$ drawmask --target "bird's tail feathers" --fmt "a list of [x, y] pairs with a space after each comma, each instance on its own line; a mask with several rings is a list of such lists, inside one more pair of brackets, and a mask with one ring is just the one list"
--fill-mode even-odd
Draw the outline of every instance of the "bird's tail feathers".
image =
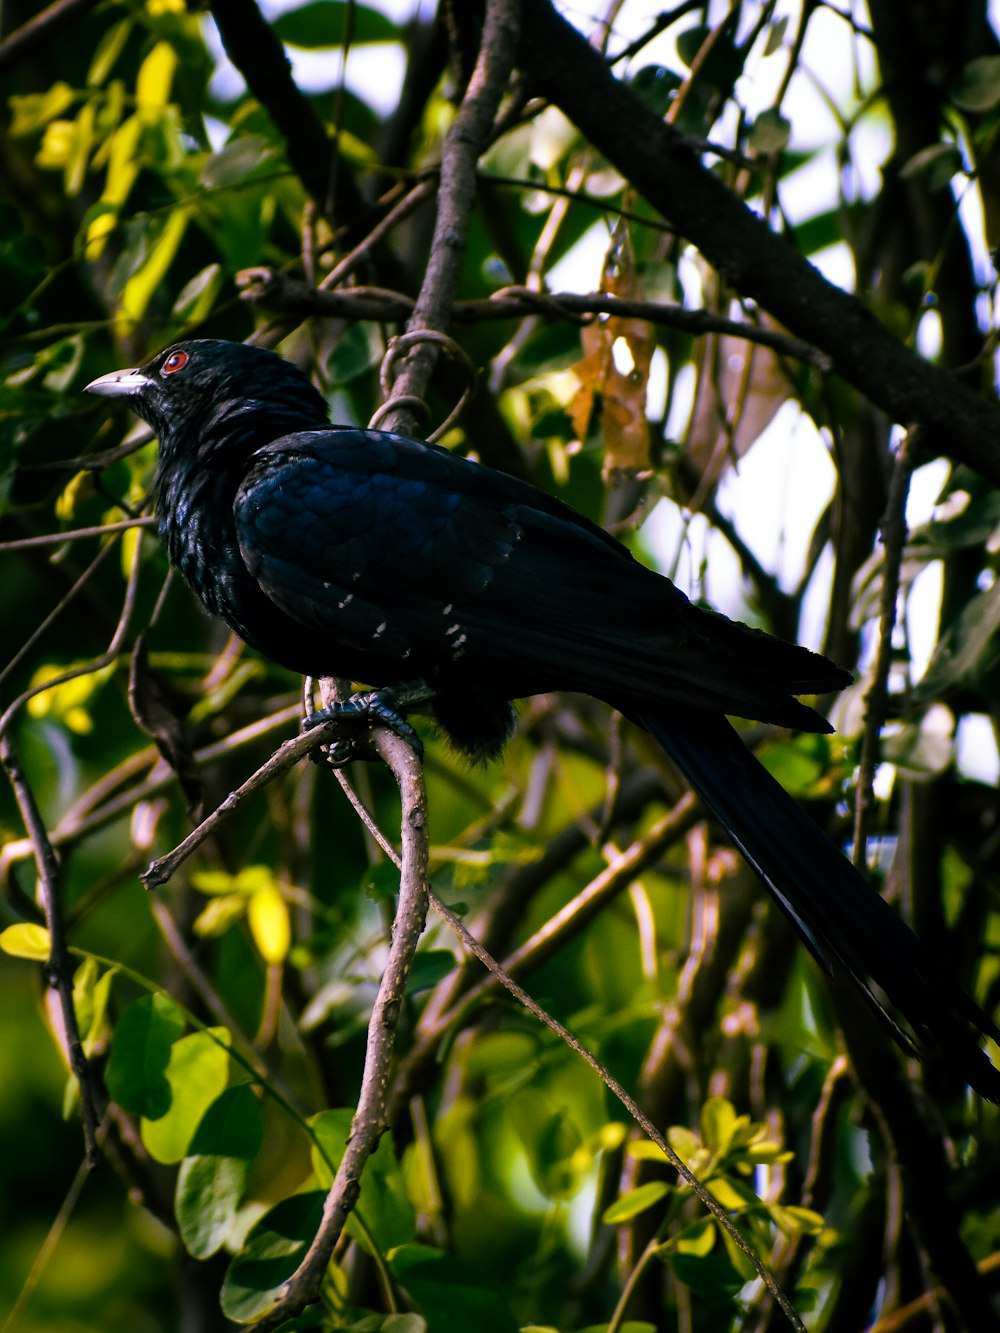
[[693, 710], [629, 713], [651, 734], [681, 770], [771, 892], [823, 968], [847, 973], [860, 987], [875, 1011], [903, 1044], [934, 1050], [985, 1098], [1000, 1104], [1000, 1073], [979, 1046], [985, 1036], [1000, 1044], [1000, 1030], [806, 813], [752, 755], [724, 716]]

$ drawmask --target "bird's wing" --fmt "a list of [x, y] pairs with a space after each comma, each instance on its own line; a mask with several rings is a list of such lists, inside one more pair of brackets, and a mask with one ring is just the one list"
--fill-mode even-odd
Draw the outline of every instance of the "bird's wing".
[[507, 698], [559, 688], [650, 701], [666, 698], [794, 726], [822, 727], [815, 714], [790, 695], [840, 687], [847, 677], [815, 654], [771, 639], [697, 609], [667, 580], [643, 568], [617, 541], [561, 503], [532, 487], [420, 442], [377, 432], [332, 430], [291, 435], [257, 452], [236, 501], [236, 522], [243, 560], [266, 594], [294, 619], [315, 626], [354, 650], [393, 654], [421, 673], [445, 681], [450, 670], [501, 678], [509, 685]]
[[480, 595], [518, 540], [518, 528], [501, 507], [469, 503], [455, 482], [448, 452], [384, 433], [333, 429], [288, 436], [257, 452], [237, 496], [234, 514], [243, 561], [267, 595], [294, 619], [309, 624], [357, 650], [406, 655], [416, 647], [422, 657], [446, 651], [456, 603], [465, 606]]

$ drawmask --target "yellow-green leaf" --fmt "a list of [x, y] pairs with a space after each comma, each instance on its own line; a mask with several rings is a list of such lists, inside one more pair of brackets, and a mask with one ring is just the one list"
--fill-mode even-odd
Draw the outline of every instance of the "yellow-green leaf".
[[640, 1186], [628, 1192], [613, 1202], [602, 1214], [602, 1222], [608, 1225], [613, 1225], [630, 1219], [653, 1206], [670, 1193], [671, 1186], [665, 1181], [653, 1181]]
[[47, 929], [34, 923], [19, 923], [8, 927], [0, 933], [0, 947], [7, 955], [38, 961], [47, 961], [50, 954], [50, 936]]
[[123, 290], [119, 309], [116, 313], [116, 322], [120, 328], [126, 329], [141, 320], [154, 293], [170, 267], [187, 229], [188, 209], [178, 208], [170, 213], [160, 235], [151, 248], [149, 257], [140, 269], [128, 281]]
[[250, 898], [247, 909], [248, 922], [256, 945], [261, 955], [267, 963], [272, 965], [282, 963], [287, 956], [291, 941], [291, 924], [287, 904], [275, 886], [269, 885], [255, 891]]
[[137, 105], [142, 111], [157, 110], [168, 104], [173, 77], [177, 64], [177, 56], [172, 46], [165, 42], [159, 42], [150, 52], [141, 65], [137, 79], [135, 92]]

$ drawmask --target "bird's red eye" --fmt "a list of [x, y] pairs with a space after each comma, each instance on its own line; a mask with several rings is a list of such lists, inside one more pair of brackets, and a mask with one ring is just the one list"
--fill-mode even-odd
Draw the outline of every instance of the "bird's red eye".
[[183, 369], [189, 359], [189, 353], [179, 350], [171, 353], [164, 362], [161, 368], [161, 375], [170, 375], [178, 372]]

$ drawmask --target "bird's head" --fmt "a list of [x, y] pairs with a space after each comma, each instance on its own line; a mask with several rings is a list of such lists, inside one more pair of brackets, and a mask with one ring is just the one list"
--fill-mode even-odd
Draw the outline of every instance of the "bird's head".
[[327, 425], [329, 409], [323, 397], [299, 369], [268, 349], [220, 340], [206, 339], [176, 343], [140, 366], [108, 373], [87, 385], [85, 391], [109, 397], [126, 397], [132, 410], [151, 426], [164, 449], [192, 438], [206, 442], [237, 427], [249, 427], [248, 433], [273, 437], [287, 432]]

